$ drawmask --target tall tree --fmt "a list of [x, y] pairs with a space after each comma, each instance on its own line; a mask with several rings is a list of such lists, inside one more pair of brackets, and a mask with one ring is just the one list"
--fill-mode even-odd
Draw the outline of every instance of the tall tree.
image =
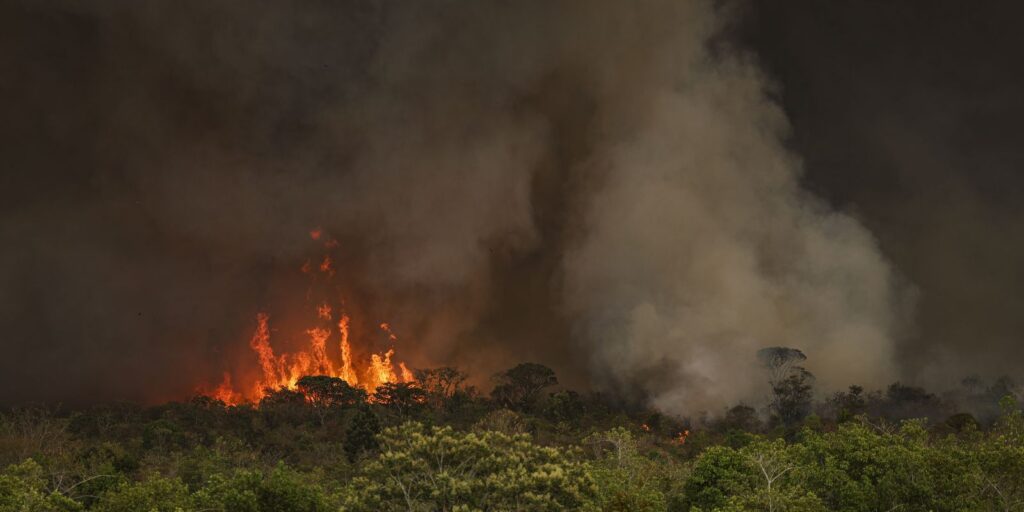
[[430, 369], [417, 369], [414, 373], [416, 380], [427, 395], [428, 403], [433, 407], [439, 409], [445, 408], [451, 399], [460, 389], [468, 377], [466, 373], [452, 367], [442, 367]]
[[407, 416], [418, 409], [422, 408], [427, 400], [427, 396], [423, 389], [414, 383], [385, 383], [378, 387], [374, 394], [374, 401], [388, 408], [396, 411], [403, 416]]
[[808, 359], [800, 349], [777, 346], [762, 349], [757, 352], [758, 359], [769, 374], [769, 383], [772, 394], [769, 408], [775, 418], [786, 426], [794, 426], [810, 413], [814, 376], [799, 364]]
[[526, 410], [532, 408], [544, 389], [558, 384], [557, 378], [553, 370], [543, 365], [535, 363], [522, 363], [510, 369], [495, 375], [496, 384], [491, 394], [492, 398], [501, 405], [513, 409]]
[[328, 416], [335, 410], [365, 404], [367, 399], [367, 394], [364, 390], [350, 386], [344, 379], [328, 376], [320, 375], [318, 376], [305, 376], [298, 380], [297, 385], [298, 390], [304, 395], [307, 402], [314, 407], [321, 424], [324, 425]]

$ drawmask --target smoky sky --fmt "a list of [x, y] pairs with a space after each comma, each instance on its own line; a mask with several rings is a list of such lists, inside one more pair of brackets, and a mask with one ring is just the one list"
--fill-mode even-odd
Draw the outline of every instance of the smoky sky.
[[946, 384], [970, 373], [1019, 375], [1021, 368], [1017, 358], [1024, 326], [1024, 276], [1021, 272], [1024, 226], [1022, 129], [1024, 72], [1024, 36], [1019, 29], [1024, 11], [1016, 2], [766, 2], [753, 2], [738, 33], [780, 84], [780, 99], [793, 126], [791, 145], [804, 161], [804, 185], [837, 206], [854, 211], [878, 239], [885, 255], [917, 290], [913, 331], [898, 347], [905, 378], [935, 385]]
[[340, 241], [348, 304], [367, 323], [390, 321], [402, 340], [397, 348], [414, 366], [455, 365], [469, 369], [482, 384], [494, 372], [526, 359], [552, 365], [567, 385], [639, 396], [670, 412], [685, 412], [755, 396], [758, 384], [748, 368], [758, 347], [789, 344], [804, 350], [823, 387], [897, 380], [946, 383], [968, 373], [1013, 373], [1020, 314], [1021, 161], [1019, 16], [1010, 4], [934, 2], [415, 2], [333, 1], [253, 5], [247, 2], [7, 2], [0, 7], [0, 158], [0, 333], [0, 401], [59, 400], [67, 402], [180, 399], [245, 359], [255, 312], [275, 314], [297, 300], [288, 281], [310, 252], [309, 230], [318, 226]]

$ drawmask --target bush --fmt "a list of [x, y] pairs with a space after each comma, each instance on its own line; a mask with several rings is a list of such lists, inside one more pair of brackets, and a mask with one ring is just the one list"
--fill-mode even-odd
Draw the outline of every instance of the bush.
[[407, 423], [399, 427], [384, 430], [379, 437], [382, 453], [375, 459], [369, 460], [348, 488], [344, 509], [354, 511], [411, 510], [489, 510], [548, 511], [580, 510], [590, 504], [595, 494], [594, 484], [584, 465], [564, 450], [534, 445], [527, 435], [508, 435], [496, 432], [458, 433], [448, 427], [427, 428], [417, 423]]
[[153, 477], [142, 482], [132, 483], [123, 483], [113, 490], [103, 495], [93, 510], [100, 512], [176, 512], [180, 510], [188, 510], [192, 508], [192, 499], [187, 488], [180, 480], [160, 477]]
[[82, 509], [80, 504], [59, 494], [51, 494], [46, 491], [42, 468], [34, 461], [30, 459], [20, 464], [8, 466], [0, 475], [0, 512], [44, 512], [73, 511]]

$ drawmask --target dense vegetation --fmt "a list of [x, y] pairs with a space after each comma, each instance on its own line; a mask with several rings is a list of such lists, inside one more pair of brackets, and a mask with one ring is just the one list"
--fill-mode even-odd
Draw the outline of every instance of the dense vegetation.
[[[388, 384], [370, 396], [338, 379], [320, 376], [303, 378], [295, 390], [281, 389], [268, 394], [259, 405], [230, 406], [206, 397], [145, 408], [126, 403], [72, 411], [41, 407], [15, 407], [2, 414], [0, 435], [0, 512], [91, 510], [105, 512], [154, 511], [294, 512], [331, 511], [544, 511], [567, 510], [642, 511], [967, 511], [1024, 509], [1024, 417], [1016, 405], [1013, 385], [1006, 379], [988, 383], [968, 378], [957, 396], [939, 396], [895, 383], [882, 392], [866, 393], [858, 386], [815, 403], [812, 376], [800, 366], [804, 354], [777, 346], [759, 354], [768, 374], [768, 404], [762, 412], [741, 404], [706, 418], [673, 418], [596, 395], [558, 390], [556, 374], [544, 366], [525, 363], [500, 374], [489, 397], [478, 393], [458, 370], [446, 368], [418, 372], [419, 385]], [[970, 404], [970, 412], [958, 412], [956, 403]]]

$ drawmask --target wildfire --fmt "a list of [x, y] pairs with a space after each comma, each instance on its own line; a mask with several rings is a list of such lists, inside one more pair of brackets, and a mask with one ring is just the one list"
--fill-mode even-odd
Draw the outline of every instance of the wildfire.
[[320, 319], [327, 320], [331, 320], [332, 309], [330, 305], [325, 303], [317, 307], [317, 314]]
[[672, 441], [676, 444], [681, 445], [685, 444], [690, 432], [689, 430], [684, 430], [677, 435]]
[[[321, 301], [309, 306], [312, 325], [300, 332], [306, 337], [305, 348], [288, 353], [277, 353], [271, 343], [270, 315], [263, 312], [256, 315], [256, 326], [249, 343], [259, 365], [259, 377], [247, 384], [234, 383], [230, 373], [224, 373], [222, 382], [215, 388], [202, 393], [233, 405], [248, 401], [259, 402], [269, 391], [284, 388], [294, 389], [299, 379], [308, 375], [326, 375], [342, 379], [350, 385], [361, 387], [371, 394], [383, 383], [415, 382], [414, 376], [403, 361], [394, 360], [396, 350], [392, 347], [380, 353], [368, 353], [368, 361], [360, 369], [350, 340], [351, 320], [342, 304], [333, 305], [328, 301]], [[311, 261], [307, 259], [300, 270], [315, 281], [330, 282], [336, 272], [331, 255], [324, 255], [318, 267], [320, 276], [313, 272]], [[387, 337], [387, 342], [393, 345], [399, 340], [387, 322], [380, 322], [379, 327]], [[326, 234], [318, 228], [310, 232], [310, 238], [315, 241], [322, 241]], [[332, 249], [338, 246], [334, 238], [323, 242], [325, 249]], [[337, 317], [337, 324], [330, 323]]]

